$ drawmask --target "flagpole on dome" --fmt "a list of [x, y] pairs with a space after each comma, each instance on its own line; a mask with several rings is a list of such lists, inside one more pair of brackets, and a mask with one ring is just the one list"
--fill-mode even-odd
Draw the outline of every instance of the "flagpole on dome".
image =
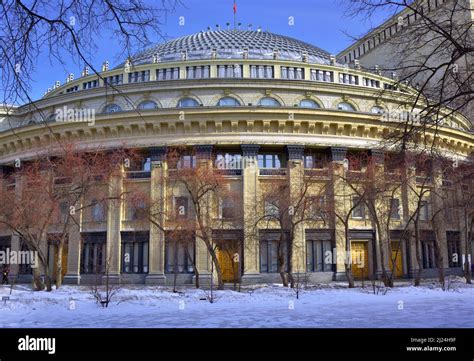
[[237, 9], [236, 0], [234, 0], [233, 10], [234, 16], [234, 30], [236, 30], [236, 15]]

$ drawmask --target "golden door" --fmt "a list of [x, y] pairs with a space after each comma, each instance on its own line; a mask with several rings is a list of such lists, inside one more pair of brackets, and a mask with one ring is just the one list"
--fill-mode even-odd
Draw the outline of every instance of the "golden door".
[[355, 279], [367, 279], [369, 276], [368, 253], [368, 242], [351, 242], [351, 248], [352, 268], [352, 272]]
[[238, 280], [238, 263], [233, 262], [234, 253], [236, 252], [231, 252], [227, 250], [218, 250], [218, 261], [221, 268], [222, 276], [224, 282], [233, 282]]
[[391, 250], [392, 255], [389, 266], [390, 266], [390, 269], [393, 273], [393, 265], [395, 265], [395, 278], [402, 278], [403, 276], [403, 269], [402, 254], [401, 245], [399, 250], [399, 246], [398, 242], [392, 242], [391, 244], [392, 252]]

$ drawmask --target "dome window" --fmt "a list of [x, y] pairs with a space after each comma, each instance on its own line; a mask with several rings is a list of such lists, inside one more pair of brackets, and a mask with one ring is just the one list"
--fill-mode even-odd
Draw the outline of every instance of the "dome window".
[[139, 110], [149, 110], [158, 108], [158, 104], [153, 101], [147, 100], [149, 101], [144, 101], [139, 104], [138, 107]]
[[260, 100], [258, 104], [259, 106], [268, 107], [280, 107], [281, 105], [276, 99], [269, 97], [265, 97]]
[[121, 112], [122, 110], [122, 109], [119, 105], [112, 103], [113, 104], [108, 104], [104, 109], [104, 113], [106, 114], [110, 113]]
[[356, 111], [356, 110], [352, 104], [346, 102], [342, 102], [338, 104], [337, 107], [338, 110], [349, 111]]
[[195, 99], [191, 98], [184, 98], [180, 99], [177, 106], [180, 108], [191, 107], [198, 107], [199, 105], [199, 104]]
[[383, 114], [385, 112], [383, 108], [379, 106], [374, 106], [373, 108], [372, 106], [371, 113], [374, 114]]
[[303, 99], [305, 100], [301, 100], [299, 104], [299, 107], [306, 108], [320, 108], [319, 104], [313, 100], [309, 99]]
[[236, 99], [232, 97], [226, 97], [219, 99], [219, 100], [217, 105], [223, 107], [236, 107], [241, 105], [239, 101]]

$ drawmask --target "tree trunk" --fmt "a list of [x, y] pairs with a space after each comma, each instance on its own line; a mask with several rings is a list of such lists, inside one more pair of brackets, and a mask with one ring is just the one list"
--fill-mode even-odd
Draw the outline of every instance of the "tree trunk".
[[[346, 224], [345, 229], [346, 248], [344, 258], [345, 272], [346, 278], [348, 282], [348, 287], [351, 288], [355, 288], [355, 284], [354, 279], [351, 268], [352, 259], [351, 252], [351, 241], [350, 243], [348, 227]], [[349, 255], [349, 259], [347, 261], [347, 255]]]
[[38, 267], [34, 267], [32, 271], [33, 277], [33, 286], [36, 291], [40, 291], [45, 289], [45, 285], [42, 279], [41, 280], [41, 275], [39, 270]]
[[[278, 263], [279, 273], [284, 287], [288, 287], [289, 284], [287, 274], [285, 270], [285, 263], [283, 255], [280, 255], [279, 253], [278, 259]], [[280, 249], [279, 252], [280, 254]]]
[[62, 261], [64, 244], [63, 242], [59, 242], [57, 249], [58, 254], [57, 255], [56, 274], [56, 280], [55, 282], [57, 290], [62, 284]]
[[438, 238], [439, 237], [435, 236], [435, 253], [436, 263], [438, 274], [438, 279], [442, 289], [445, 290], [445, 276], [444, 272], [443, 259], [440, 248], [438, 242]]
[[[472, 234], [473, 230], [474, 220], [471, 220], [470, 226], [468, 226], [469, 219], [466, 215], [465, 218], [465, 224], [466, 222], [465, 229], [466, 229], [465, 234], [465, 241], [466, 239], [465, 247], [466, 251], [465, 258], [463, 266], [464, 275], [467, 284], [471, 284], [472, 282], [472, 278], [471, 265], [469, 261], [469, 256], [471, 255], [472, 251], [471, 242]], [[466, 209], [464, 212], [466, 213]]]
[[196, 288], [200, 288], [200, 279], [199, 272], [196, 267], [194, 267], [195, 277], [195, 286]]
[[423, 267], [421, 255], [420, 250], [421, 245], [420, 244], [419, 233], [419, 229], [417, 223], [415, 226], [415, 253], [418, 267], [415, 275], [414, 284], [415, 286], [419, 286], [421, 282], [421, 279]]
[[[214, 265], [217, 276], [217, 282], [218, 290], [223, 290], [224, 288], [224, 283], [222, 279], [222, 271], [219, 264], [215, 250], [211, 247], [208, 247], [208, 249], [210, 249], [211, 256], [213, 264]], [[211, 274], [211, 277], [213, 277], [213, 274]]]
[[345, 266], [345, 273], [348, 283], [348, 288], [355, 288], [355, 284], [353, 275], [351, 271], [351, 265], [346, 263]]

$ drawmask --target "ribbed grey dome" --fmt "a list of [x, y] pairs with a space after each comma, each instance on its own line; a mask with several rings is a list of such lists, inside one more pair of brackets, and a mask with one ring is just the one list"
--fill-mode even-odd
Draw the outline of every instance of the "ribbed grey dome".
[[302, 60], [302, 54], [306, 54], [310, 63], [328, 64], [330, 60], [330, 54], [322, 49], [301, 41], [288, 37], [264, 31], [238, 30], [217, 30], [215, 31], [204, 31], [159, 44], [148, 49], [132, 57], [132, 63], [136, 65], [152, 63], [154, 55], [158, 55], [160, 62], [180, 60], [183, 52], [185, 51], [189, 60], [208, 59], [212, 58], [212, 50], [216, 50], [217, 58], [226, 59], [242, 59], [244, 48], [248, 49], [248, 59], [272, 59], [274, 50], [278, 50], [278, 58], [286, 60]]

